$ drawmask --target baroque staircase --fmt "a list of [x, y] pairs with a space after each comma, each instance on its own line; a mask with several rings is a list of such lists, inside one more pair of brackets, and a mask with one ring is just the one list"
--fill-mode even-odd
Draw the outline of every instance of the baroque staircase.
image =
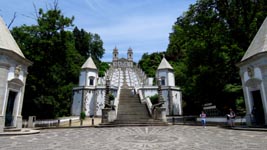
[[[129, 85], [126, 80], [126, 74], [124, 69], [123, 71], [123, 84], [122, 84], [120, 93], [118, 109], [117, 114], [117, 118], [115, 121], [107, 123], [101, 124], [101, 126], [154, 126], [158, 125], [160, 126], [164, 125], [168, 125], [168, 123], [153, 119], [148, 112], [148, 110], [146, 104], [142, 104], [140, 101], [139, 97], [137, 94], [133, 94], [133, 86], [127, 86]], [[132, 76], [134, 75], [130, 75], [128, 76]]]

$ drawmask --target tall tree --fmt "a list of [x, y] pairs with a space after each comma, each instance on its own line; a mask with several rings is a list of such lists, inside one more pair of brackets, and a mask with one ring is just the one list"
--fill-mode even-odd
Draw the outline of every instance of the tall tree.
[[235, 109], [237, 103], [240, 104], [240, 99], [242, 102], [242, 91], [240, 78], [238, 72], [238, 68], [234, 65], [239, 62], [261, 24], [267, 15], [267, 2], [263, 0], [252, 1], [248, 0], [198, 0], [195, 4], [191, 5], [187, 11], [182, 16], [178, 17], [176, 22], [173, 27], [173, 31], [170, 35], [168, 48], [166, 52], [166, 58], [172, 62], [175, 70], [176, 83], [183, 88], [183, 100], [185, 103], [184, 113], [189, 114], [199, 113], [200, 109], [202, 109], [202, 105], [206, 103], [211, 102], [217, 106], [223, 113], [227, 108], [232, 107]]
[[148, 53], [144, 53], [142, 57], [138, 64], [138, 66], [140, 66], [142, 70], [144, 70], [146, 74], [150, 77], [155, 77], [157, 68], [161, 61], [161, 60], [163, 53], [153, 53], [149, 55]]
[[40, 118], [53, 118], [58, 116], [69, 115], [71, 102], [72, 90], [73, 85], [76, 84], [78, 79], [80, 68], [83, 62], [80, 61], [82, 57], [75, 48], [75, 43], [72, 32], [65, 30], [66, 28], [71, 27], [74, 17], [70, 18], [64, 17], [59, 9], [55, 6], [54, 8], [45, 12], [41, 8], [39, 11], [37, 21], [37, 25], [28, 26], [24, 25], [20, 27], [13, 28], [12, 33], [27, 58], [33, 61], [33, 65], [29, 68], [29, 73], [26, 88], [23, 112], [23, 116], [36, 115]]
[[99, 69], [101, 60], [100, 59], [102, 58], [105, 51], [105, 50], [103, 47], [103, 42], [98, 34], [94, 34], [86, 32], [84, 29], [79, 30], [76, 26], [73, 31], [73, 33], [75, 40], [75, 46], [76, 48], [82, 56], [84, 56], [85, 61], [90, 55], [92, 57], [96, 64]]

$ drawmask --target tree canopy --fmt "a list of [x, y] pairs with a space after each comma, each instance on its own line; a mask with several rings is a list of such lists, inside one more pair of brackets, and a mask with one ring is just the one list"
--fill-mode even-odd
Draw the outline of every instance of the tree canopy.
[[[173, 30], [169, 37], [169, 44], [166, 53], [166, 58], [173, 66], [175, 74], [176, 85], [181, 86], [183, 94], [184, 110], [184, 114], [198, 114], [202, 108], [203, 104], [208, 103], [214, 103], [222, 113], [230, 107], [239, 111], [243, 111], [244, 106], [243, 95], [241, 86], [241, 82], [236, 65], [242, 57], [267, 14], [266, 10], [267, 2], [263, 0], [254, 1], [244, 0], [198, 0], [195, 4], [191, 5], [187, 11], [183, 15], [179, 17], [173, 26]], [[143, 56], [140, 62], [149, 62], [152, 54]], [[144, 65], [140, 65], [149, 75], [150, 69]]]
[[55, 7], [47, 11], [39, 10], [37, 18], [37, 25], [33, 25], [29, 26], [25, 25], [13, 28], [12, 33], [18, 44], [27, 58], [33, 62], [33, 65], [28, 68], [28, 74], [22, 113], [24, 117], [31, 115], [35, 115], [39, 118], [54, 118], [56, 117], [70, 115], [71, 102], [72, 96], [72, 89], [78, 82], [80, 70], [82, 65], [90, 54], [99, 66], [100, 64], [100, 58], [104, 55], [103, 43], [99, 35], [89, 33], [82, 29], [80, 31], [77, 27], [72, 31], [69, 30], [74, 26], [73, 23], [74, 17], [65, 17], [57, 7]]

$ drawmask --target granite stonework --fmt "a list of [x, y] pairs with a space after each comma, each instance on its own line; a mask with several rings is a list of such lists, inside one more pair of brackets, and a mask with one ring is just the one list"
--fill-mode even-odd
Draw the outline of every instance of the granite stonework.
[[209, 126], [206, 128], [199, 126], [187, 126], [175, 125], [173, 126], [158, 126], [136, 127], [105, 128], [77, 128], [51, 129], [41, 130], [41, 134], [36, 134], [24, 136], [0, 136], [1, 146], [0, 144], [0, 149], [7, 150], [82, 150], [86, 149], [93, 150], [266, 150], [267, 144], [267, 139], [266, 132], [255, 131], [251, 132], [236, 130], [229, 130], [213, 126]]
[[255, 36], [247, 50], [241, 61], [237, 65], [240, 69], [240, 73], [242, 84], [245, 101], [247, 114], [246, 115], [247, 124], [250, 125], [254, 123], [262, 125], [267, 125], [267, 18], [266, 18]]
[[3, 128], [9, 127], [16, 128], [22, 128], [22, 118], [21, 114], [25, 87], [27, 74], [28, 74], [27, 69], [32, 63], [28, 60], [25, 57], [18, 46], [16, 42], [9, 31], [1, 17], [0, 18], [0, 75], [0, 132], [3, 132]]
[[[85, 112], [86, 116], [102, 116], [103, 120], [103, 123], [110, 122], [116, 120], [118, 109], [119, 100], [120, 94], [121, 89], [131, 89], [133, 95], [134, 94], [139, 93], [140, 102], [145, 99], [151, 103], [149, 97], [158, 94], [158, 85], [153, 85], [153, 78], [147, 78], [146, 74], [137, 66], [134, 65], [133, 58], [133, 52], [131, 48], [128, 49], [127, 58], [118, 58], [119, 53], [117, 47], [113, 51], [113, 59], [109, 69], [106, 72], [104, 77], [98, 77], [98, 71], [93, 61], [90, 56], [82, 66], [79, 81], [79, 86], [74, 88], [73, 87], [73, 92], [72, 115], [79, 116], [81, 112]], [[161, 90], [162, 94], [162, 100], [164, 101], [162, 105], [162, 109], [156, 112], [158, 117], [156, 118], [166, 122], [166, 115], [182, 115], [182, 94], [180, 88], [175, 86], [175, 79], [174, 72], [172, 67], [164, 57], [163, 57], [155, 75], [157, 80], [160, 79]], [[106, 92], [114, 96], [114, 100], [112, 105], [114, 106], [114, 111], [108, 111], [104, 109], [106, 101], [108, 101]], [[147, 105], [149, 111], [152, 117], [153, 110], [152, 104]]]

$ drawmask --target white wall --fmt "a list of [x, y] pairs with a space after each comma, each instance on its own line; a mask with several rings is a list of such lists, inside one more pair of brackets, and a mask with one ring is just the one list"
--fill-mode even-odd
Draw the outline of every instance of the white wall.
[[81, 71], [83, 72], [80, 72], [79, 82], [79, 86], [85, 86], [85, 79], [86, 79], [85, 75], [86, 75], [85, 71]]
[[174, 73], [172, 72], [168, 72], [168, 79], [167, 77], [168, 81], [168, 86], [175, 86], [175, 82]]
[[82, 90], [76, 90], [78, 91], [74, 91], [73, 101], [72, 103], [72, 107], [71, 111], [72, 115], [76, 116], [80, 116], [81, 111], [82, 97]]

